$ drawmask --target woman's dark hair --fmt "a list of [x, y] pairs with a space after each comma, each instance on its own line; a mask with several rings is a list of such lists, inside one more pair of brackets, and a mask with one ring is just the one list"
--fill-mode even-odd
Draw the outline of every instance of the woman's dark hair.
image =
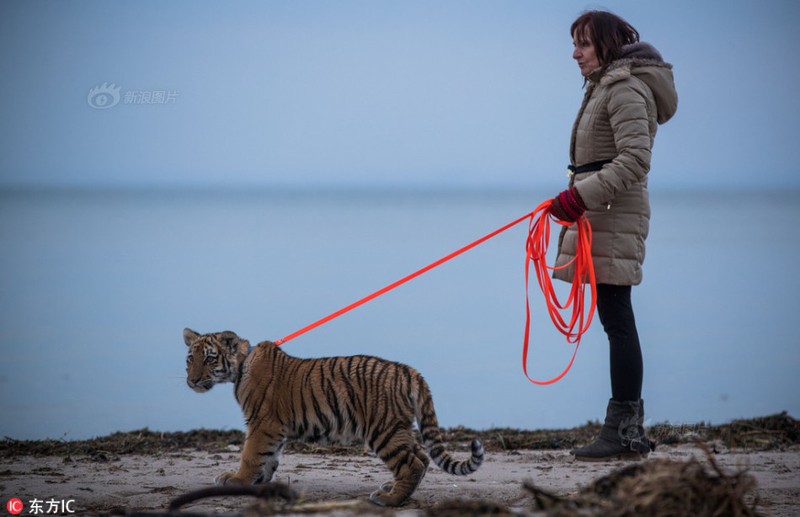
[[606, 66], [621, 56], [622, 47], [639, 41], [639, 34], [637, 30], [622, 18], [612, 13], [605, 11], [594, 10], [585, 12], [574, 21], [570, 29], [570, 35], [574, 37], [579, 41], [584, 40], [588, 35], [595, 48], [596, 55], [601, 66]]

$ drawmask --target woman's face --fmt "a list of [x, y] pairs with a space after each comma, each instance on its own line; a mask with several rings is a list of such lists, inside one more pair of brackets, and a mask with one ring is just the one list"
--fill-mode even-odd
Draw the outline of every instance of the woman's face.
[[579, 35], [577, 29], [573, 35], [573, 44], [574, 46], [573, 57], [577, 62], [582, 75], [586, 77], [593, 71], [601, 66], [597, 57], [594, 45], [591, 40], [588, 27], [584, 31], [582, 35]]

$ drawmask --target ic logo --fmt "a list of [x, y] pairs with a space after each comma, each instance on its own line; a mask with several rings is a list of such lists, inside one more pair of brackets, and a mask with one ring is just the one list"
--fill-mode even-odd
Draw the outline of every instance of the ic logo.
[[18, 498], [13, 498], [8, 501], [6, 506], [8, 512], [12, 515], [17, 515], [21, 514], [24, 508], [23, 502]]

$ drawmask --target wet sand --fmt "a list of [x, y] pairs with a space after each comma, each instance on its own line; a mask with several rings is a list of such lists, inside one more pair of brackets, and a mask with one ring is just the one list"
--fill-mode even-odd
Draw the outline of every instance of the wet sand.
[[[432, 465], [420, 486], [405, 506], [388, 512], [368, 502], [368, 494], [390, 478], [389, 472], [376, 457], [360, 451], [326, 453], [323, 448], [311, 452], [287, 452], [274, 480], [286, 484], [299, 494], [300, 500], [293, 507], [283, 508], [280, 514], [329, 515], [381, 514], [418, 515], [433, 513], [448, 501], [491, 502], [523, 514], [531, 514], [532, 496], [522, 485], [527, 482], [556, 495], [569, 496], [601, 477], [631, 463], [619, 461], [595, 463], [575, 462], [566, 450], [508, 450], [487, 452], [484, 464], [475, 474], [465, 477], [450, 476]], [[94, 515], [142, 511], [166, 511], [169, 502], [179, 495], [211, 485], [215, 475], [225, 470], [235, 470], [239, 457], [238, 445], [228, 445], [221, 450], [205, 451], [194, 448], [178, 449], [152, 454], [95, 451], [87, 454], [35, 455], [5, 454], [0, 460], [0, 481], [4, 506], [11, 497], [19, 498], [26, 507], [24, 515], [28, 515], [33, 501], [41, 501], [42, 515], [54, 505], [65, 511], [57, 514]], [[765, 515], [800, 515], [800, 448], [796, 445], [763, 451], [729, 448], [719, 442], [711, 442], [716, 463], [728, 473], [746, 469], [756, 480], [757, 510]], [[185, 507], [182, 511], [224, 515], [242, 512], [255, 503], [253, 497], [223, 497], [200, 501]], [[668, 458], [675, 461], [706, 460], [705, 452], [695, 444], [683, 443], [658, 447], [648, 460]], [[467, 455], [465, 445], [456, 449], [459, 456]]]

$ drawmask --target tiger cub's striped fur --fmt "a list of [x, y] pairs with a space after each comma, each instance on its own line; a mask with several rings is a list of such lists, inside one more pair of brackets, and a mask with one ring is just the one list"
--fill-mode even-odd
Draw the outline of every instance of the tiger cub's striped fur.
[[[476, 471], [483, 461], [484, 450], [477, 438], [471, 443], [471, 458], [461, 461], [454, 460], [444, 447], [429, 387], [420, 373], [405, 365], [369, 356], [357, 356], [304, 359], [292, 357], [271, 342], [265, 341], [251, 349], [248, 341], [229, 331], [202, 335], [185, 328], [184, 341], [189, 348], [187, 359], [187, 385], [197, 392], [205, 392], [220, 382], [234, 382], [235, 396], [244, 413], [247, 431], [238, 471], [221, 473], [214, 481], [218, 484], [236, 483], [249, 484], [271, 480], [278, 465], [281, 452], [287, 440], [350, 444], [364, 443], [387, 465], [395, 479], [372, 493], [369, 498], [379, 505], [394, 506], [402, 504], [416, 489], [426, 472], [429, 462], [423, 447], [438, 466], [450, 474], [467, 475]], [[416, 419], [422, 439], [422, 446], [418, 443], [413, 425]]]

